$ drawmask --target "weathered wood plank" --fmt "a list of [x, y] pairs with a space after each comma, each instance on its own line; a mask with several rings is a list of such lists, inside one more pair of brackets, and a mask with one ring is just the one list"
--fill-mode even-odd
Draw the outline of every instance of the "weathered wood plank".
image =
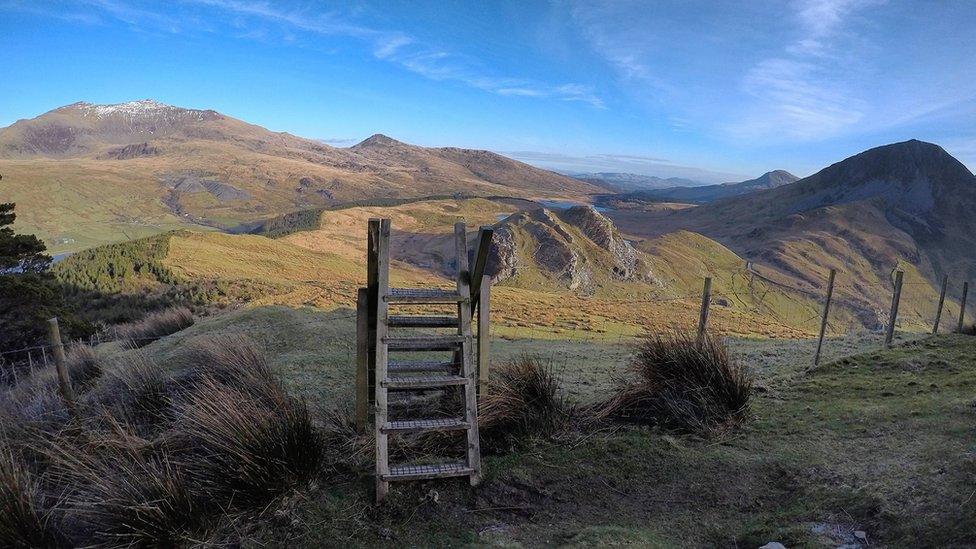
[[357, 430], [362, 433], [366, 432], [366, 427], [368, 419], [369, 403], [369, 319], [367, 289], [363, 287], [357, 291], [357, 330], [356, 389], [356, 422]]
[[[388, 420], [388, 398], [387, 389], [381, 381], [387, 379], [388, 350], [386, 340], [387, 331], [388, 303], [382, 299], [377, 299], [375, 302], [376, 316], [375, 359], [376, 364], [375, 405], [376, 476], [375, 481], [377, 502], [383, 501], [388, 494], [389, 486], [386, 476], [390, 474], [388, 447], [388, 435], [381, 430]], [[391, 229], [390, 219], [382, 219], [379, 223], [379, 228], [376, 238], [376, 283], [377, 295], [384, 295], [388, 292], [390, 263], [389, 244]]]

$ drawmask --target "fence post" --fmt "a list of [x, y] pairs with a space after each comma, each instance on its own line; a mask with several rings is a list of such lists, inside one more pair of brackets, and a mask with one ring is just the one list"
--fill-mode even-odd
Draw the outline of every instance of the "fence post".
[[489, 373], [490, 305], [490, 290], [491, 282], [490, 277], [484, 276], [481, 284], [479, 290], [480, 297], [478, 303], [478, 331], [477, 335], [478, 345], [478, 354], [477, 358], [478, 374], [478, 396], [484, 396], [487, 392]]
[[75, 407], [75, 399], [71, 385], [69, 374], [67, 370], [65, 353], [60, 334], [58, 320], [55, 316], [54, 318], [49, 319], [49, 336], [55, 361], [61, 394], [73, 414], [77, 415], [77, 411]]
[[890, 348], [892, 343], [897, 316], [903, 280], [904, 271], [897, 271], [895, 281], [888, 324], [884, 344], [884, 348]]
[[356, 428], [361, 433], [366, 432], [368, 417], [369, 395], [369, 362], [368, 357], [369, 343], [368, 304], [367, 289], [363, 287], [358, 289], [357, 295], [356, 340]]
[[948, 279], [947, 273], [943, 278], [941, 287], [940, 296], [932, 332], [932, 334], [937, 334], [939, 327], [944, 304], [947, 289]]
[[828, 318], [836, 274], [836, 269], [831, 269], [829, 273], [825, 303], [823, 308], [819, 333], [818, 341], [814, 358], [814, 366], [819, 365], [822, 347], [826, 329], [828, 324]]
[[965, 312], [968, 290], [968, 280], [963, 285], [960, 307], [960, 311], [957, 328], [957, 332], [962, 332], [964, 327]]
[[704, 281], [698, 329], [698, 339], [700, 340], [704, 337], [706, 332], [709, 313], [710, 303], [711, 284], [712, 280], [711, 277], [705, 277]]

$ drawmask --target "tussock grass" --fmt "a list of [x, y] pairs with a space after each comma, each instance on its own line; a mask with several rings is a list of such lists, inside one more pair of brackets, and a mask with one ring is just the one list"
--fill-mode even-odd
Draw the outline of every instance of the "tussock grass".
[[65, 544], [50, 523], [50, 516], [47, 510], [42, 507], [40, 489], [36, 480], [23, 462], [4, 442], [0, 447], [0, 547], [55, 547]]
[[[0, 504], [9, 511], [0, 520], [0, 546], [30, 545], [49, 546], [52, 539], [63, 545], [134, 546], [174, 546], [201, 539], [221, 515], [259, 509], [287, 491], [311, 480], [320, 470], [326, 446], [304, 402], [290, 396], [271, 371], [258, 348], [243, 338], [212, 338], [195, 341], [171, 364], [160, 366], [142, 351], [130, 351], [97, 367], [102, 376], [93, 377], [78, 400], [79, 418], [70, 417], [57, 395], [54, 380], [40, 380], [0, 396], [0, 424], [15, 426], [6, 430], [9, 447], [24, 448], [21, 462], [0, 454]], [[75, 359], [81, 364], [94, 356], [82, 350]], [[95, 371], [91, 364], [81, 371]]]
[[124, 341], [124, 346], [128, 348], [140, 348], [168, 335], [175, 333], [193, 325], [194, 319], [192, 312], [187, 307], [177, 306], [149, 314], [140, 320], [114, 327], [115, 337]]
[[512, 360], [493, 371], [486, 394], [481, 396], [479, 404], [479, 426], [484, 448], [488, 450], [500, 448], [530, 436], [550, 436], [566, 426], [571, 414], [571, 409], [555, 376], [551, 364], [538, 357], [523, 355]]
[[597, 417], [609, 417], [644, 424], [654, 424], [683, 431], [698, 432], [710, 432], [734, 425], [743, 419], [747, 410], [752, 386], [752, 377], [748, 370], [731, 358], [724, 344], [719, 338], [708, 335], [700, 340], [694, 332], [672, 332], [660, 334], [648, 334], [638, 345], [630, 366], [631, 377], [623, 382], [616, 395], [597, 408]]
[[963, 325], [961, 329], [957, 330], [956, 333], [967, 335], [976, 335], [976, 323], [973, 324]]

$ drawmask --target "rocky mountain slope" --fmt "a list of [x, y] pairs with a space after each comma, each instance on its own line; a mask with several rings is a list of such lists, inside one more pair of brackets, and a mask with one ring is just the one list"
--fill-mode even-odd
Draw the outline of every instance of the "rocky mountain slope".
[[[4, 198], [18, 201], [20, 211], [46, 210], [47, 215], [36, 218], [24, 217], [24, 230], [39, 233], [50, 242], [71, 248], [69, 241], [91, 243], [124, 238], [121, 232], [142, 234], [188, 222], [226, 228], [279, 213], [361, 199], [463, 194], [547, 197], [581, 197], [601, 190], [591, 184], [533, 167], [487, 151], [412, 146], [378, 134], [350, 148], [338, 148], [285, 133], [276, 133], [211, 110], [186, 109], [145, 100], [115, 105], [72, 104], [0, 129], [0, 171]], [[102, 208], [90, 202], [51, 211], [49, 198], [85, 195], [97, 186], [101, 202], [112, 203], [113, 208]], [[72, 216], [80, 217], [83, 209], [86, 219], [98, 217], [102, 226], [113, 225], [118, 237], [75, 230]], [[139, 204], [138, 208], [123, 208], [122, 204]]]
[[677, 187], [691, 187], [702, 186], [703, 183], [689, 179], [676, 177], [663, 178], [655, 176], [628, 173], [608, 172], [599, 172], [595, 173], [573, 174], [574, 178], [597, 185], [613, 192], [619, 192], [638, 191], [652, 189], [667, 189]]
[[[962, 281], [976, 278], [976, 263], [971, 259], [976, 240], [976, 221], [970, 213], [976, 206], [976, 177], [965, 166], [937, 145], [914, 140], [871, 149], [832, 165], [811, 176], [791, 184], [684, 210], [643, 223], [624, 222], [625, 229], [649, 236], [685, 229], [697, 231], [721, 242], [752, 262], [751, 268], [764, 276], [813, 289], [822, 287], [827, 269], [837, 268], [840, 292], [853, 304], [861, 308], [866, 321], [873, 315], [879, 323], [890, 295], [892, 271], [898, 266], [920, 285], [909, 288], [916, 295], [924, 295], [926, 304], [943, 274], [951, 276], [957, 294]], [[931, 317], [933, 311], [919, 311]], [[918, 305], [934, 309], [934, 304]]]

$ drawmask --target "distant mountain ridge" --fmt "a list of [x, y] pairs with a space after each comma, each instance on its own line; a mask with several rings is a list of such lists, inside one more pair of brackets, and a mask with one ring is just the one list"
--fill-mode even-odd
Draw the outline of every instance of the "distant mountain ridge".
[[704, 183], [691, 179], [675, 177], [663, 178], [655, 176], [629, 173], [609, 172], [599, 172], [595, 173], [571, 174], [574, 178], [600, 186], [613, 192], [623, 192], [650, 189], [660, 189], [676, 187], [693, 187], [706, 185]]
[[677, 186], [660, 189], [650, 189], [621, 194], [611, 198], [615, 200], [630, 201], [662, 201], [701, 204], [762, 190], [771, 189], [798, 181], [798, 177], [784, 170], [775, 170], [765, 173], [757, 178], [745, 181], [691, 187], [687, 186]]

